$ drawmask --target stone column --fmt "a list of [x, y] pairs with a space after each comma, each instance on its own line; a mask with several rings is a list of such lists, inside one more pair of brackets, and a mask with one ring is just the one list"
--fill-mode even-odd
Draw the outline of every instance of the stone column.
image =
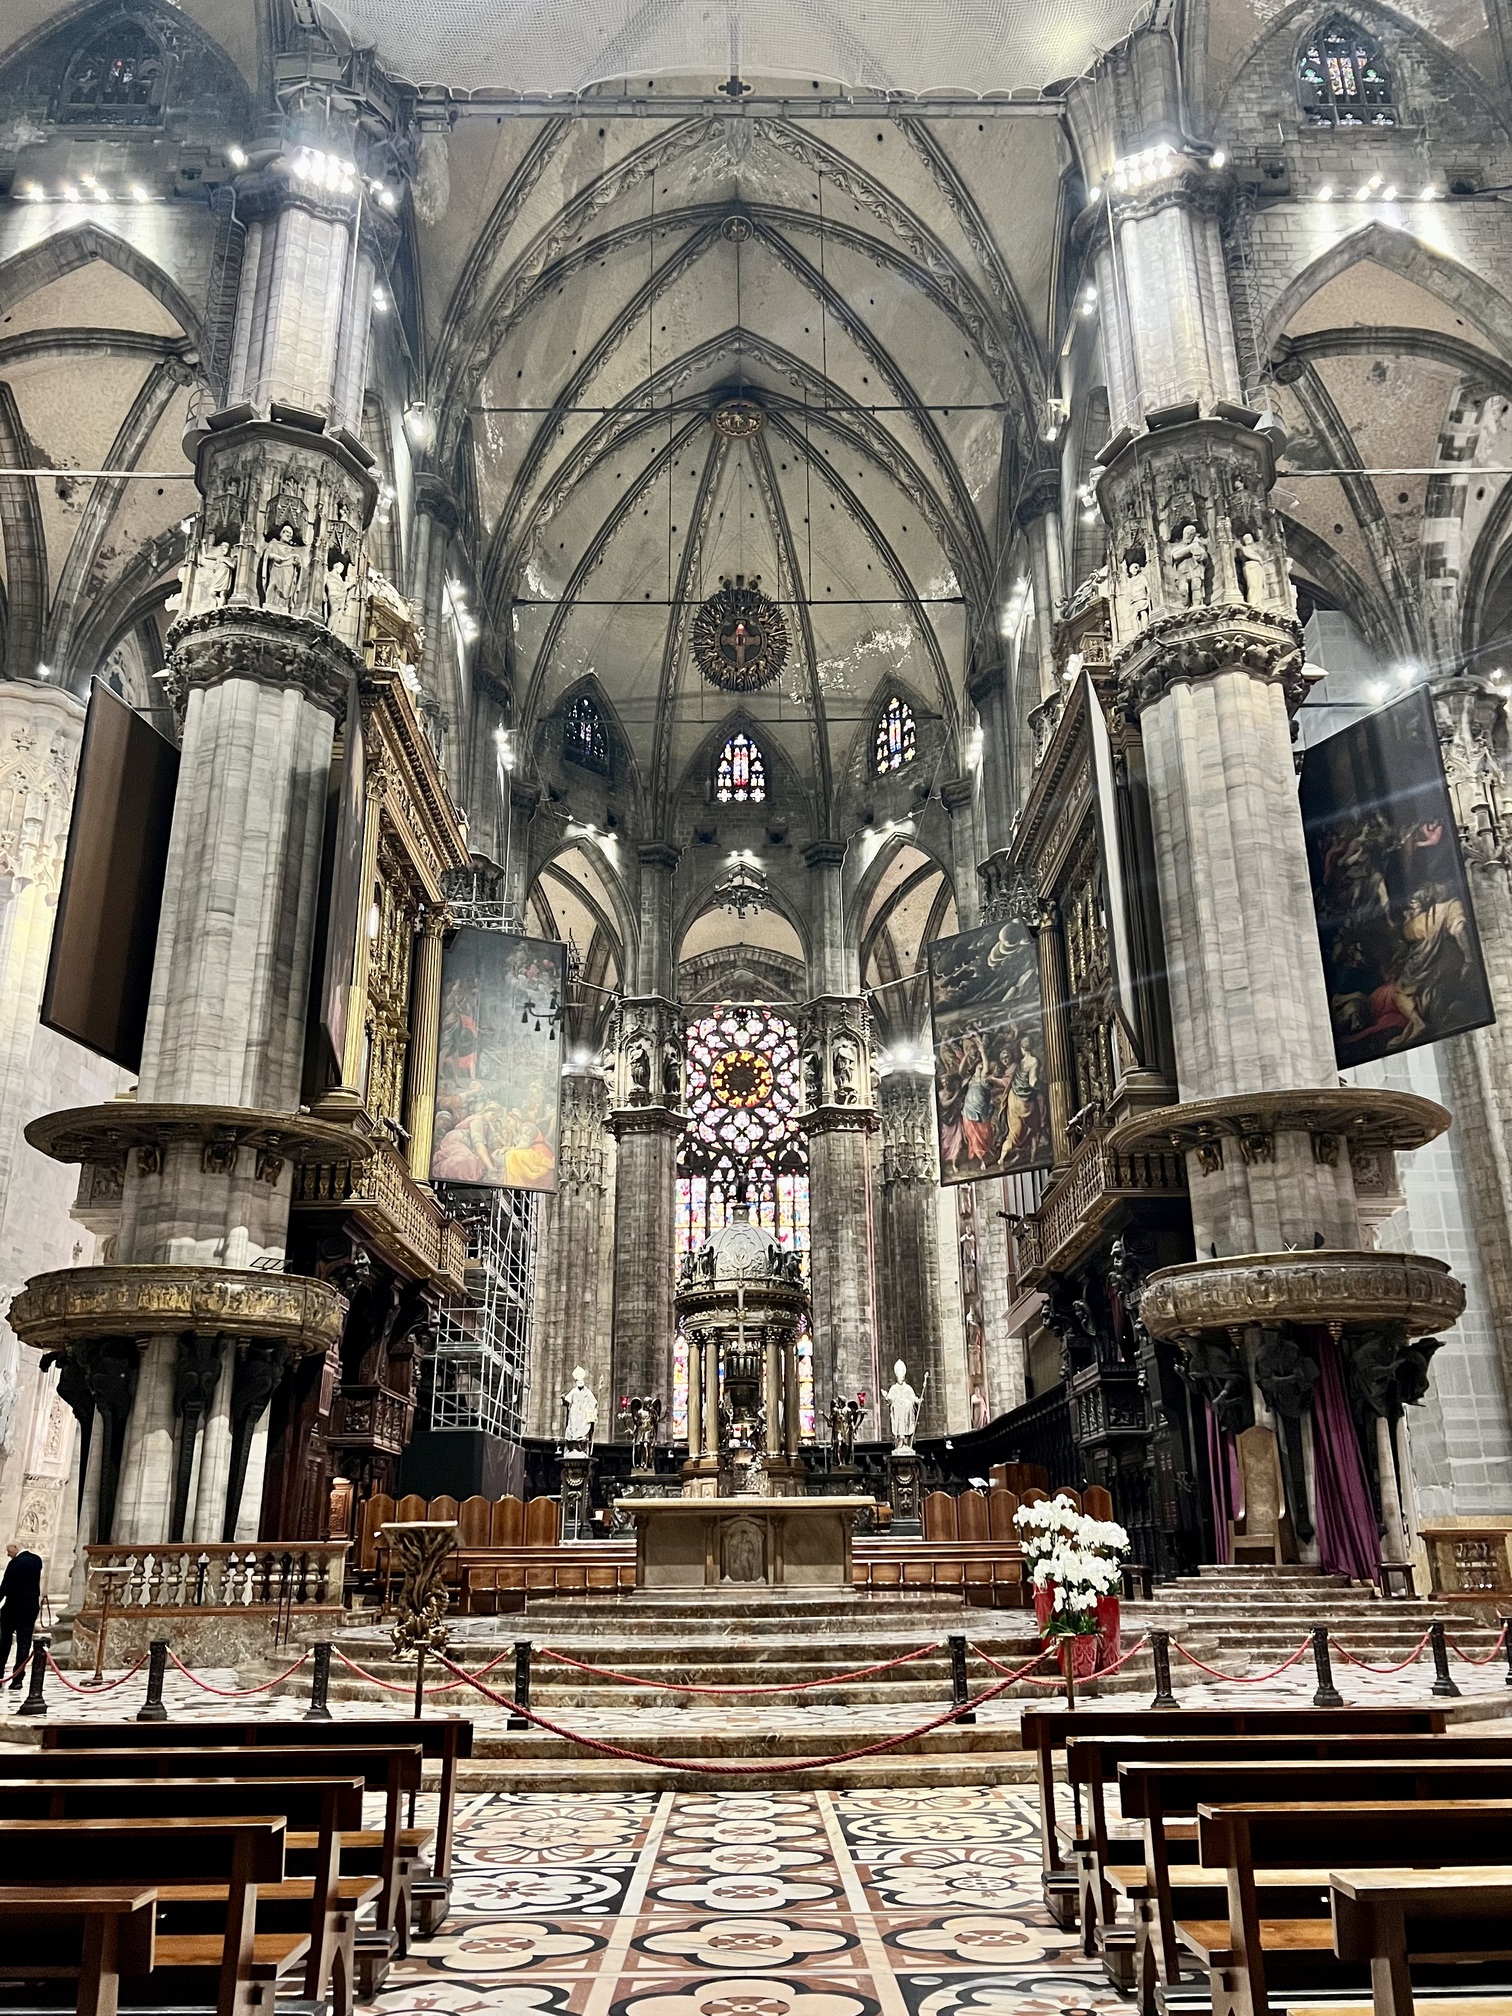
[[[940, 787], [940, 798], [950, 822], [950, 865], [961, 929], [971, 929], [979, 920], [979, 899], [976, 866], [979, 856], [976, 815], [976, 781], [969, 775], [945, 780]], [[981, 788], [985, 799], [987, 788], [984, 738], [984, 763]]]
[[453, 794], [460, 798], [467, 780], [467, 736], [471, 711], [468, 684], [458, 660], [452, 626], [447, 619], [445, 604], [448, 550], [460, 522], [460, 507], [449, 486], [430, 471], [416, 478], [409, 599], [420, 612], [425, 645], [420, 671], [426, 702], [435, 709], [439, 755]]
[[[139, 1083], [139, 1106], [297, 1114], [300, 1091], [323, 827], [334, 730], [360, 662], [362, 540], [377, 494], [369, 456], [359, 442], [376, 245], [362, 223], [358, 177], [334, 187], [298, 177], [293, 150], [243, 180], [237, 195], [249, 231], [236, 317], [228, 407], [194, 444], [202, 506], [185, 567], [178, 617], [170, 634], [169, 692], [182, 718], [181, 766]], [[292, 1177], [285, 1158], [237, 1147], [230, 1120], [199, 1139], [191, 1128], [127, 1159], [119, 1236], [121, 1261], [212, 1270], [283, 1267]], [[175, 1342], [156, 1337], [145, 1351], [124, 1450], [114, 1537], [143, 1544], [169, 1537], [175, 1436], [191, 1432], [189, 1412], [175, 1430]], [[212, 1507], [195, 1513], [196, 1532], [219, 1531]]]
[[429, 1180], [433, 1145], [443, 947], [443, 940], [450, 921], [445, 910], [433, 910], [426, 914], [415, 949], [412, 988], [412, 1023], [407, 1062], [407, 1119], [409, 1134], [407, 1149], [410, 1172], [419, 1183]]
[[884, 1367], [901, 1357], [908, 1363], [911, 1380], [922, 1394], [926, 1375], [929, 1382], [918, 1433], [928, 1436], [967, 1426], [964, 1419], [952, 1417], [947, 1396], [961, 1385], [961, 1367], [946, 1365], [938, 1227], [938, 1161], [932, 1078], [915, 1070], [895, 1069], [880, 1078], [881, 1174], [878, 1190], [876, 1276], [877, 1356]]
[[563, 1078], [558, 1190], [544, 1202], [535, 1302], [534, 1361], [531, 1394], [531, 1433], [554, 1439], [560, 1428], [560, 1401], [575, 1365], [583, 1365], [601, 1406], [601, 1422], [618, 1421], [619, 1397], [655, 1389], [616, 1384], [611, 1398], [609, 1388], [614, 1375], [610, 1353], [612, 1286], [609, 1263], [613, 1240], [609, 1209], [614, 1148], [608, 1125], [609, 1093], [600, 1071], [571, 1069]]
[[610, 1121], [616, 1144], [613, 1286], [613, 1338], [611, 1355], [614, 1419], [620, 1396], [660, 1394], [670, 1415], [674, 1313], [676, 1152], [687, 1119], [681, 1110], [682, 1031], [676, 1003], [661, 996], [640, 996], [623, 1002]]
[[871, 1136], [879, 1121], [873, 1104], [868, 1025], [863, 1002], [856, 996], [823, 997], [805, 1005], [800, 1022], [804, 1107], [800, 1120], [808, 1137], [810, 1160], [810, 1254], [816, 1417], [824, 1416], [835, 1393], [849, 1397], [863, 1390], [872, 1405], [878, 1390], [872, 1241]]
[[[1027, 746], [1025, 738], [1015, 730], [1007, 673], [994, 637], [984, 641], [968, 680], [968, 694], [978, 714], [982, 735], [980, 770], [984, 840], [990, 853], [1006, 848], [1011, 837], [1014, 812], [1027, 785], [1027, 766], [1018, 753]], [[954, 828], [956, 808], [946, 799]], [[972, 877], [958, 877], [958, 886], [967, 886]]]

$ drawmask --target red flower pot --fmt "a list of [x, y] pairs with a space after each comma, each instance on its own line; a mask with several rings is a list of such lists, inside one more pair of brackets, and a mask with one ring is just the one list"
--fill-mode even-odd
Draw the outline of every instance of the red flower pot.
[[1054, 1598], [1054, 1582], [1049, 1582], [1044, 1585], [1034, 1587], [1034, 1606], [1036, 1625], [1042, 1636], [1052, 1613]]
[[1081, 1679], [1090, 1678], [1096, 1672], [1098, 1661], [1099, 1637], [1094, 1633], [1076, 1635], [1071, 1641], [1074, 1677]]

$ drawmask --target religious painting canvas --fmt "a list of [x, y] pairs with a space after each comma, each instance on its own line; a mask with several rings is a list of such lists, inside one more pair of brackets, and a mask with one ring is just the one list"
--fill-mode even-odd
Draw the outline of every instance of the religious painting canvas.
[[1495, 1020], [1429, 696], [1422, 689], [1364, 718], [1308, 749], [1301, 774], [1300, 799], [1337, 1061], [1342, 1068], [1487, 1025]]
[[443, 970], [432, 1175], [437, 1182], [549, 1192], [557, 1188], [561, 1067], [561, 1009], [565, 977], [564, 946], [488, 930], [463, 928], [446, 949]]
[[1035, 942], [1021, 923], [1008, 922], [975, 929], [932, 944], [929, 957], [941, 1178], [944, 1183], [967, 1182], [1051, 1165], [1052, 1153], [1044, 1062], [1043, 1017]]

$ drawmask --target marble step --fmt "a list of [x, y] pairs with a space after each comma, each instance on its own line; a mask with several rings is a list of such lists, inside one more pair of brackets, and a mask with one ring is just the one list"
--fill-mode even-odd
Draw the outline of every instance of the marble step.
[[[612, 1793], [682, 1791], [717, 1793], [782, 1790], [928, 1789], [938, 1787], [1033, 1783], [1033, 1761], [1020, 1751], [1004, 1750], [993, 1753], [957, 1752], [918, 1756], [889, 1753], [816, 1770], [771, 1771], [758, 1768], [739, 1776], [662, 1768], [603, 1758], [517, 1760], [503, 1766], [475, 1762], [461, 1768], [459, 1792], [461, 1797], [490, 1791]], [[720, 1761], [757, 1764], [757, 1760], [731, 1758]]]

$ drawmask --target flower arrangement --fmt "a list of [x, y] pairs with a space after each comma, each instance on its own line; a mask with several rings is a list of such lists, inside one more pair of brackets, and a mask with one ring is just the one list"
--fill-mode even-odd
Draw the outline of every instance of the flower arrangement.
[[1037, 1603], [1044, 1638], [1082, 1637], [1097, 1631], [1098, 1600], [1115, 1594], [1121, 1583], [1120, 1561], [1129, 1547], [1127, 1532], [1115, 1522], [1095, 1520], [1079, 1512], [1068, 1497], [1062, 1496], [1019, 1507], [1014, 1516], [1022, 1537], [1034, 1589], [1049, 1595]]

